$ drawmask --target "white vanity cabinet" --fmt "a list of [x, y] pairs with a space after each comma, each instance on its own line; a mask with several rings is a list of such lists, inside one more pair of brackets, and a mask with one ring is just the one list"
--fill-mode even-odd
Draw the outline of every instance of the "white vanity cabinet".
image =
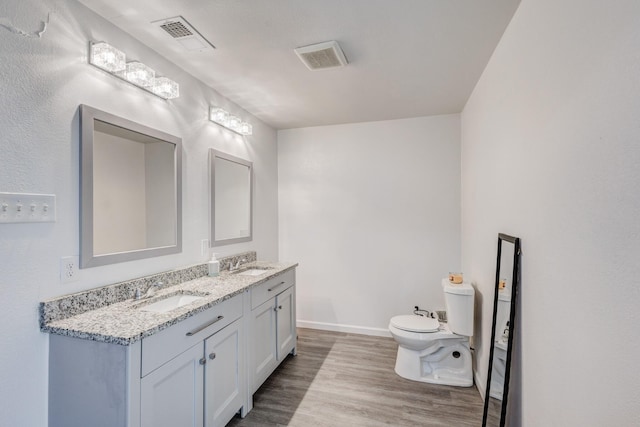
[[242, 320], [239, 319], [205, 341], [205, 356], [207, 360], [205, 367], [205, 427], [225, 426], [245, 403], [246, 377], [245, 350]]
[[224, 426], [243, 405], [244, 393], [244, 359], [242, 325], [242, 319], [237, 319], [202, 342], [187, 350], [147, 375], [141, 381], [141, 427], [172, 427], [176, 426], [193, 427], [213, 427]]
[[251, 395], [255, 392], [289, 353], [295, 353], [296, 343], [295, 284], [295, 272], [291, 270], [251, 289], [251, 320], [249, 328], [248, 352], [249, 356], [249, 387]]
[[176, 357], [143, 378], [141, 382], [141, 427], [179, 426], [190, 427], [203, 427], [204, 395], [204, 365], [200, 362], [203, 357], [203, 347], [200, 343]]
[[[49, 427], [223, 427], [239, 410], [244, 417], [252, 408], [252, 395], [288, 355], [296, 352], [295, 264], [285, 264], [274, 276], [257, 285], [263, 279], [242, 277], [230, 274], [223, 278], [232, 290], [227, 295], [236, 295], [141, 339], [159, 325], [179, 318], [180, 312], [155, 318], [139, 310], [139, 302], [114, 305], [73, 317], [72, 326], [57, 326], [49, 341]], [[76, 337], [65, 336], [72, 332]]]
[[245, 298], [250, 298], [247, 291], [128, 346], [51, 335], [50, 344], [49, 427], [56, 427], [166, 427], [222, 427], [242, 408], [246, 413], [246, 373], [243, 310]]

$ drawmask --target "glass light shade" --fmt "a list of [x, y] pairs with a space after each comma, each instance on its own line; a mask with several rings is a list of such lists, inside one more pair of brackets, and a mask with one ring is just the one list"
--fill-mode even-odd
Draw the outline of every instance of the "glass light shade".
[[245, 135], [252, 135], [252, 125], [247, 122], [242, 122], [240, 125], [239, 130], [240, 134]]
[[104, 42], [97, 43], [91, 44], [90, 49], [90, 63], [95, 66], [111, 73], [116, 73], [124, 71], [126, 68], [126, 58], [125, 53]]
[[229, 118], [228, 124], [228, 128], [234, 131], [238, 132], [241, 121], [239, 117], [231, 115]]
[[144, 87], [151, 87], [154, 83], [155, 75], [155, 71], [146, 65], [140, 62], [134, 61], [126, 64], [126, 71], [124, 75], [125, 79], [134, 84]]
[[173, 99], [179, 97], [179, 84], [169, 78], [163, 77], [158, 78], [154, 78], [153, 83], [151, 87], [152, 92], [161, 97], [167, 99]]
[[210, 112], [210, 120], [211, 120], [226, 127], [228, 125], [229, 117], [229, 113], [225, 110], [221, 108], [213, 107], [211, 107]]

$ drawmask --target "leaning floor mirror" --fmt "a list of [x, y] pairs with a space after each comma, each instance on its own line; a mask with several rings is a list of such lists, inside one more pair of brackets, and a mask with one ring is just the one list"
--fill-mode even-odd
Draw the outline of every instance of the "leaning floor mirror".
[[511, 366], [514, 343], [516, 312], [520, 278], [520, 259], [521, 251], [519, 238], [500, 233], [498, 237], [496, 274], [495, 285], [490, 353], [488, 368], [483, 417], [483, 427], [501, 427], [506, 426], [510, 379], [512, 375]]

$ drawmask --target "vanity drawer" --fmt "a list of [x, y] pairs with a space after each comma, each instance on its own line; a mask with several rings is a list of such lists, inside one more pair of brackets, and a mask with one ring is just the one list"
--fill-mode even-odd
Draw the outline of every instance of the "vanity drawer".
[[251, 303], [252, 309], [254, 309], [263, 303], [290, 287], [294, 285], [295, 281], [294, 271], [292, 270], [272, 278], [265, 282], [251, 289]]
[[243, 293], [203, 311], [142, 340], [142, 349], [141, 378], [189, 348], [220, 330], [242, 316], [243, 305], [242, 301]]

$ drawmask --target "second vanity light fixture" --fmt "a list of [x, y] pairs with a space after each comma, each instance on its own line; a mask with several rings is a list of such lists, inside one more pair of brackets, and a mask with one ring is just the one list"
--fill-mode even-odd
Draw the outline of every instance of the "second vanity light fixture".
[[225, 110], [219, 107], [211, 106], [209, 113], [209, 120], [232, 131], [244, 136], [248, 135], [252, 135], [252, 125], [247, 122], [242, 121], [239, 117], [231, 114]]
[[174, 81], [166, 77], [157, 77], [154, 70], [142, 63], [137, 61], [126, 62], [126, 57], [125, 53], [104, 42], [90, 42], [90, 48], [89, 63], [109, 73], [114, 76], [124, 80], [165, 100], [177, 98], [179, 95], [179, 85]]

